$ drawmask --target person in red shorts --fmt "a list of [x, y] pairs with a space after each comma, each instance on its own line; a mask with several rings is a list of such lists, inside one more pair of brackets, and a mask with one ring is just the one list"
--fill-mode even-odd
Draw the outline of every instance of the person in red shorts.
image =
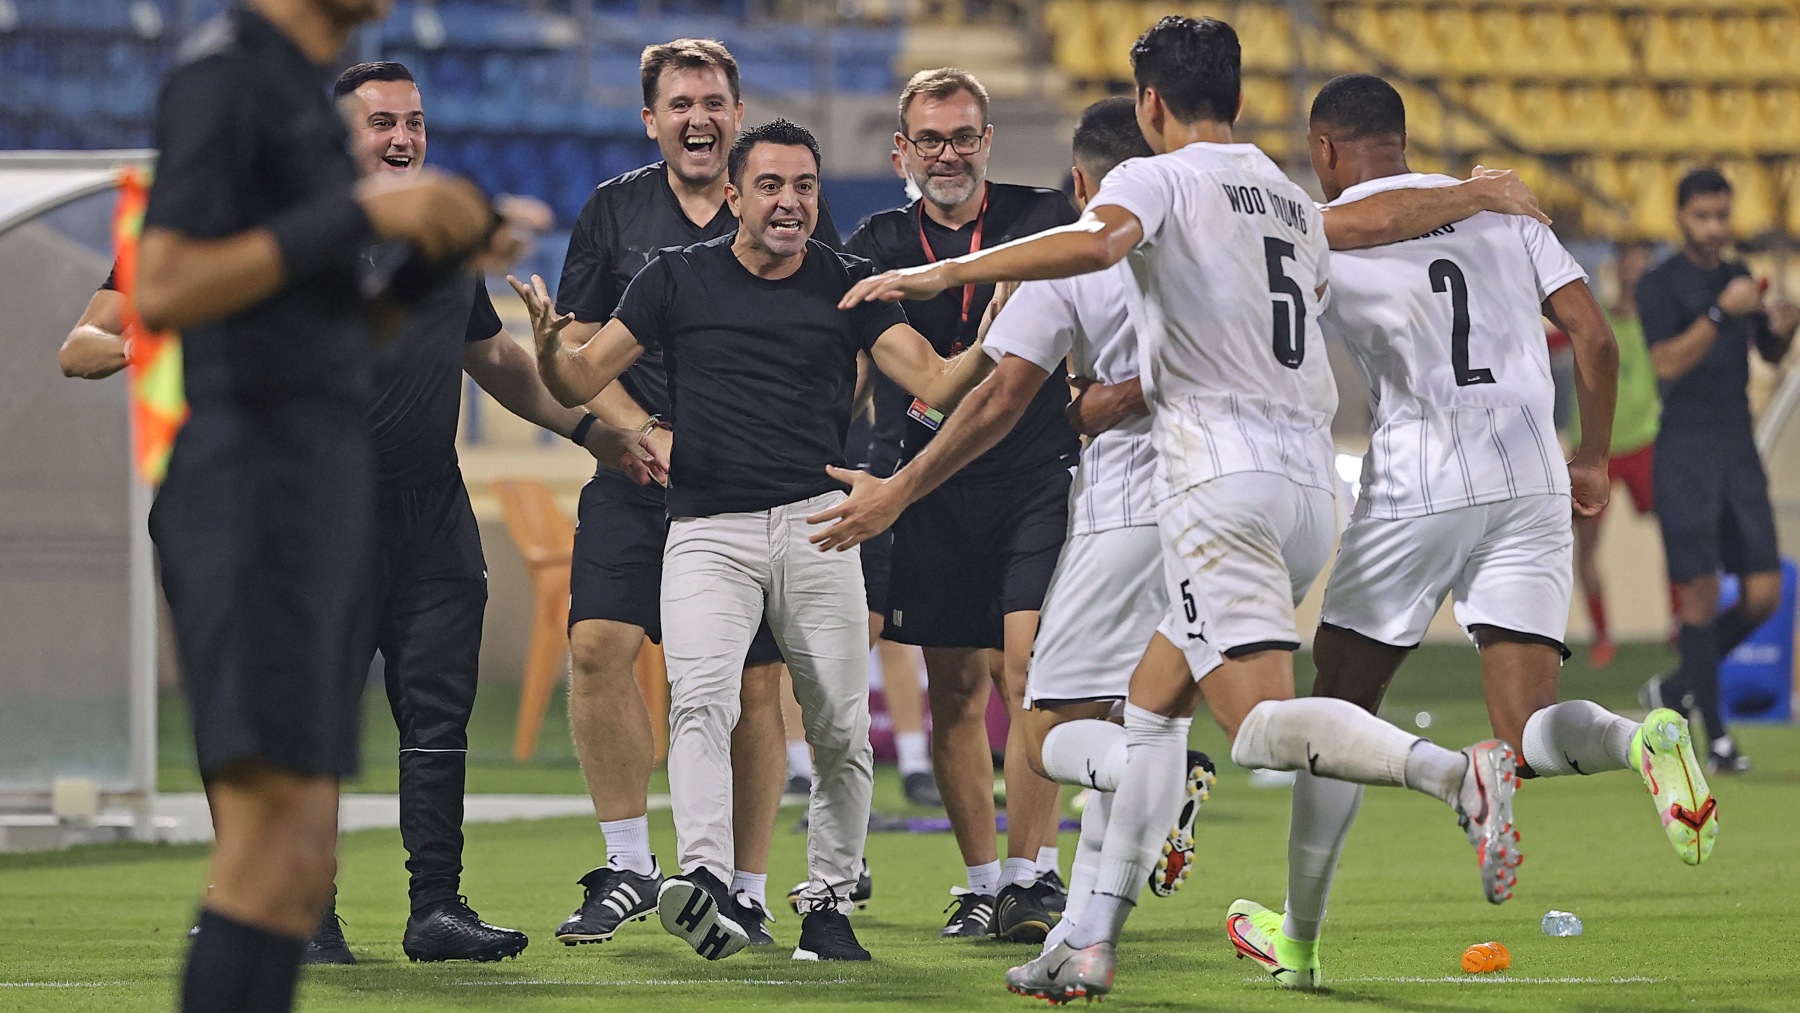
[[[1655, 373], [1651, 365], [1634, 297], [1637, 282], [1649, 265], [1651, 248], [1646, 242], [1620, 244], [1613, 263], [1617, 293], [1606, 311], [1620, 348], [1618, 394], [1608, 471], [1613, 483], [1623, 483], [1638, 514], [1651, 515], [1653, 508], [1652, 481], [1654, 443], [1658, 432], [1661, 408]], [[1593, 630], [1589, 659], [1590, 667], [1603, 668], [1611, 664], [1617, 651], [1608, 624], [1603, 580], [1597, 558], [1603, 512], [1591, 518], [1575, 518], [1576, 571], [1581, 584]]]

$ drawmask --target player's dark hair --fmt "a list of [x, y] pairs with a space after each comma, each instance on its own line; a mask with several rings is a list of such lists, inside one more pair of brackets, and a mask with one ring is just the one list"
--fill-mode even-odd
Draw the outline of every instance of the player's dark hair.
[[1325, 84], [1313, 101], [1310, 113], [1310, 123], [1315, 130], [1327, 131], [1344, 140], [1352, 140], [1364, 137], [1399, 137], [1406, 133], [1405, 106], [1400, 93], [1388, 82], [1377, 76], [1364, 73], [1340, 75]]
[[1154, 155], [1138, 126], [1134, 100], [1127, 96], [1115, 96], [1093, 103], [1082, 112], [1075, 129], [1073, 139], [1074, 160], [1085, 170], [1102, 176], [1125, 160]]
[[741, 185], [743, 172], [751, 151], [758, 143], [805, 147], [813, 155], [816, 167], [822, 167], [822, 158], [817, 140], [808, 129], [784, 118], [779, 118], [740, 132], [729, 152], [727, 167], [729, 180], [735, 185]]
[[1215, 19], [1166, 16], [1145, 32], [1133, 46], [1130, 54], [1138, 92], [1154, 87], [1172, 114], [1183, 122], [1209, 121], [1227, 124], [1236, 121], [1241, 95], [1241, 48], [1237, 34], [1230, 24]]
[[1677, 209], [1684, 207], [1691, 200], [1698, 197], [1719, 194], [1731, 195], [1733, 191], [1731, 184], [1718, 170], [1711, 168], [1698, 168], [1689, 171], [1680, 180], [1677, 187]]
[[333, 98], [337, 99], [353, 92], [367, 82], [416, 81], [409, 69], [401, 63], [390, 61], [377, 61], [357, 64], [346, 69], [337, 79], [333, 89]]
[[713, 67], [725, 73], [734, 103], [741, 100], [740, 74], [737, 61], [723, 44], [713, 39], [685, 38], [644, 48], [640, 57], [640, 76], [644, 108], [654, 108], [662, 73], [669, 68], [699, 69]]

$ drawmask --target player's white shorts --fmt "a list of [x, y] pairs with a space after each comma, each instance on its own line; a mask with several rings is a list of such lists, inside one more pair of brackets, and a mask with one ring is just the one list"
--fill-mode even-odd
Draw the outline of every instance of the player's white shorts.
[[1134, 526], [1071, 536], [1065, 544], [1047, 592], [1034, 645], [1024, 697], [1026, 707], [1126, 698], [1131, 676], [1169, 606], [1162, 569], [1160, 536], [1156, 526]]
[[1572, 591], [1573, 542], [1570, 500], [1565, 494], [1531, 496], [1403, 519], [1355, 516], [1347, 527], [1326, 589], [1321, 620], [1391, 646], [1417, 646], [1447, 594], [1453, 597], [1454, 616], [1463, 629], [1484, 625], [1544, 638], [1563, 646]]
[[1282, 475], [1265, 472], [1232, 473], [1203, 482], [1159, 503], [1159, 521], [1171, 607], [1158, 630], [1187, 655], [1191, 674], [1198, 680], [1225, 659], [1269, 649], [1298, 649], [1294, 609], [1307, 592], [1329, 556], [1335, 528], [1334, 495], [1328, 490], [1301, 485]]

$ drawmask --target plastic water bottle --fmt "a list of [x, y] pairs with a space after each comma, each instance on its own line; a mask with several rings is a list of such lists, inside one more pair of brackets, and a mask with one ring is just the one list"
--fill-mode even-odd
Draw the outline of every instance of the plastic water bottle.
[[1544, 934], [1553, 937], [1568, 937], [1582, 935], [1583, 928], [1581, 920], [1573, 913], [1557, 910], [1551, 910], [1542, 918], [1541, 927]]

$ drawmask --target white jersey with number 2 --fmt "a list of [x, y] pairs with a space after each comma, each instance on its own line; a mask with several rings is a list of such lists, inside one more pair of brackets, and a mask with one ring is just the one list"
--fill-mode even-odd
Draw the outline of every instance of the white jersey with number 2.
[[[1531, 218], [1484, 212], [1409, 241], [1337, 254], [1333, 261], [1333, 293], [1323, 321], [1332, 339], [1344, 341], [1369, 389], [1373, 414], [1370, 452], [1365, 459], [1358, 513], [1394, 520], [1528, 496], [1569, 493], [1568, 475], [1553, 423], [1554, 390], [1540, 306], [1554, 291], [1587, 276], [1547, 227]], [[1459, 181], [1447, 176], [1409, 173], [1361, 183], [1343, 192], [1333, 204], [1348, 203], [1386, 190], [1450, 185]]]
[[1089, 209], [1115, 205], [1134, 214], [1145, 236], [1129, 258], [1137, 284], [1131, 292], [1145, 394], [1155, 416], [1154, 435], [1166, 493], [1177, 493], [1225, 474], [1271, 472], [1308, 487], [1333, 488], [1330, 424], [1338, 400], [1317, 319], [1326, 280], [1327, 245], [1322, 218], [1312, 200], [1254, 145], [1198, 142], [1162, 155], [1126, 161], [1107, 175]]

